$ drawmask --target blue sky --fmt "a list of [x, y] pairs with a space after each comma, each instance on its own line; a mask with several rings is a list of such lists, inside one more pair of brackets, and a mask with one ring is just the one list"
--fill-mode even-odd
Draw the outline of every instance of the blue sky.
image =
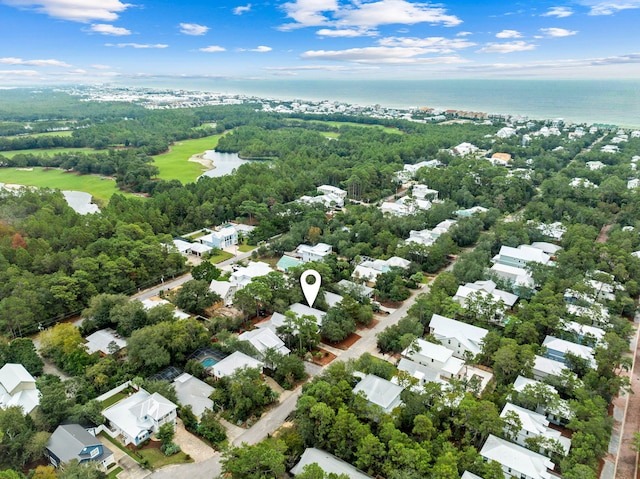
[[268, 79], [434, 79], [461, 78], [640, 78], [640, 0], [607, 0], [545, 1], [510, 3], [490, 0], [434, 3], [409, 0], [303, 0], [273, 1], [182, 0], [0, 0], [0, 86], [46, 83], [99, 82], [120, 82], [147, 79], [193, 78]]

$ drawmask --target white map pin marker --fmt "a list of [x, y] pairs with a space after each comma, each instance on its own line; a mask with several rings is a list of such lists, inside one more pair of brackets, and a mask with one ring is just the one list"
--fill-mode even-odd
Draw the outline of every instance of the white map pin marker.
[[[300, 281], [303, 292], [309, 306], [312, 307], [316, 299], [320, 289], [321, 283], [321, 274], [314, 270], [310, 269], [303, 272], [300, 278]], [[315, 279], [315, 282], [312, 284], [307, 283], [307, 278], [312, 275]]]

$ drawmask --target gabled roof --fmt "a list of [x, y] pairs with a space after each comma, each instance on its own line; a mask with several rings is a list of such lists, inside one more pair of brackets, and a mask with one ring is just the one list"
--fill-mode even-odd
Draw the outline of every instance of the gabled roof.
[[550, 260], [549, 256], [541, 250], [528, 245], [521, 245], [516, 248], [502, 245], [499, 254], [493, 258], [494, 262], [499, 262], [504, 258], [514, 258], [526, 262], [535, 262], [543, 264], [547, 264]]
[[294, 311], [298, 316], [306, 315], [310, 315], [316, 317], [318, 326], [321, 325], [326, 313], [322, 311], [308, 306], [301, 303], [295, 303], [290, 306], [289, 310]]
[[399, 371], [405, 371], [414, 378], [422, 382], [435, 382], [442, 383], [443, 381], [440, 377], [438, 371], [427, 367], [409, 359], [402, 357], [396, 366]]
[[490, 460], [494, 460], [515, 472], [521, 473], [532, 479], [553, 479], [553, 476], [547, 471], [554, 468], [553, 462], [544, 456], [520, 446], [501, 439], [493, 435], [489, 436], [480, 452], [480, 455]]
[[355, 294], [363, 296], [368, 297], [373, 294], [374, 289], [367, 286], [363, 285], [344, 279], [337, 283], [342, 290], [343, 294]]
[[433, 333], [436, 339], [454, 338], [464, 345], [465, 349], [469, 350], [474, 355], [479, 353], [481, 349], [481, 342], [488, 332], [488, 330], [472, 325], [448, 318], [434, 313], [428, 326], [433, 329]]
[[[61, 463], [65, 463], [75, 459], [79, 460], [88, 459], [90, 456], [90, 449], [97, 446], [102, 446], [101, 441], [78, 424], [59, 425], [50, 437], [46, 447], [52, 453], [58, 458]], [[103, 453], [91, 459], [100, 461], [104, 457], [112, 454], [112, 451], [103, 446]]]
[[525, 436], [531, 437], [540, 436], [557, 441], [563, 447], [565, 454], [568, 453], [571, 446], [571, 439], [562, 436], [560, 431], [549, 428], [549, 422], [544, 415], [529, 410], [507, 402], [501, 413], [500, 417], [505, 418], [509, 412], [515, 413], [520, 420], [522, 426], [521, 431], [525, 431]]
[[332, 473], [338, 475], [345, 474], [351, 479], [373, 479], [350, 464], [336, 457], [329, 453], [319, 449], [313, 448], [307, 448], [302, 455], [299, 461], [291, 470], [292, 474], [297, 475], [303, 472], [304, 467], [310, 464], [317, 464], [322, 468], [325, 473]]
[[537, 371], [542, 372], [548, 375], [558, 376], [561, 375], [564, 370], [569, 368], [561, 362], [544, 357], [536, 355], [533, 368], [533, 371]]
[[262, 362], [251, 357], [239, 351], [238, 350], [212, 366], [215, 377], [220, 378], [233, 375], [238, 370], [245, 368], [257, 368], [262, 370], [263, 364]]
[[6, 363], [0, 370], [0, 407], [4, 408], [13, 406], [17, 406], [21, 407], [24, 413], [28, 415], [40, 402], [39, 392], [36, 387], [35, 379], [29, 374], [22, 364]]
[[404, 388], [387, 380], [372, 374], [367, 374], [354, 388], [352, 393], [358, 394], [361, 390], [368, 401], [381, 407], [384, 412], [390, 413], [396, 407], [401, 404], [400, 395]]
[[472, 473], [468, 471], [464, 471], [461, 477], [461, 479], [483, 479], [482, 477]]
[[564, 328], [569, 331], [573, 332], [580, 336], [593, 336], [597, 342], [601, 341], [604, 338], [605, 332], [603, 329], [589, 325], [582, 324], [575, 321], [568, 321], [564, 323]]
[[547, 336], [541, 345], [544, 346], [549, 350], [557, 351], [564, 354], [571, 353], [588, 361], [594, 367], [594, 353], [593, 348], [551, 336]]
[[139, 402], [131, 407], [130, 410], [135, 416], [139, 418], [147, 416], [153, 418], [156, 422], [178, 407], [176, 405], [158, 393], [156, 391], [144, 400]]
[[497, 303], [501, 300], [507, 308], [511, 308], [518, 300], [518, 296], [508, 292], [496, 289], [494, 281], [478, 281], [474, 283], [469, 283], [460, 286], [454, 296], [454, 301], [459, 301], [462, 299], [467, 299], [473, 294], [479, 294], [486, 298], [490, 298], [493, 303]]
[[334, 307], [344, 299], [341, 295], [330, 292], [326, 291], [328, 292], [325, 292], [324, 298], [326, 302], [329, 307]]
[[217, 294], [224, 299], [231, 289], [236, 287], [236, 286], [227, 281], [219, 281], [215, 279], [210, 282], [209, 290]]
[[291, 352], [285, 345], [283, 341], [269, 328], [264, 328], [260, 329], [256, 329], [242, 333], [237, 338], [241, 341], [248, 341], [261, 354], [265, 354], [268, 349], [273, 349], [283, 355], [287, 355]]
[[16, 388], [23, 383], [31, 383], [35, 385], [35, 380], [22, 364], [14, 363], [6, 363], [0, 370], [0, 385], [5, 389], [8, 394], [13, 394]]
[[115, 330], [109, 328], [105, 328], [89, 335], [85, 338], [87, 342], [86, 347], [89, 354], [99, 351], [105, 354], [110, 354], [109, 347], [114, 342], [117, 346], [119, 350], [126, 346], [126, 341], [117, 334]]
[[277, 263], [276, 266], [279, 269], [286, 271], [290, 268], [298, 266], [303, 264], [301, 260], [287, 255], [283, 255]]
[[173, 383], [179, 402], [183, 405], [190, 405], [194, 414], [200, 418], [206, 409], [213, 410], [213, 402], [209, 397], [214, 390], [214, 388], [197, 378], [187, 373], [183, 373], [174, 380]]

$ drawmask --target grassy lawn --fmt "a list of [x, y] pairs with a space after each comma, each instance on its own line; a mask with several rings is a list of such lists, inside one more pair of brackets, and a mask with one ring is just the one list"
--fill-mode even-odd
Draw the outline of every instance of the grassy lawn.
[[225, 251], [221, 251], [219, 254], [210, 257], [209, 260], [211, 263], [216, 264], [229, 259], [235, 256], [231, 253]]
[[52, 156], [58, 153], [69, 153], [73, 152], [84, 153], [89, 153], [97, 151], [91, 148], [49, 148], [47, 149], [30, 149], [20, 150], [0, 151], [0, 156], [3, 156], [7, 158], [11, 158], [18, 154], [48, 155]]
[[339, 138], [340, 134], [336, 132], [320, 132], [321, 135], [328, 138]]
[[108, 201], [113, 194], [119, 191], [116, 186], [115, 180], [103, 179], [101, 177], [92, 175], [79, 175], [75, 173], [68, 173], [62, 170], [54, 169], [46, 171], [42, 168], [34, 168], [30, 171], [14, 168], [0, 168], [0, 182], [5, 183], [56, 189], [83, 191], [92, 194], [95, 199], [103, 201]]
[[213, 135], [204, 138], [180, 141], [170, 147], [170, 152], [159, 155], [153, 157], [154, 163], [159, 168], [159, 177], [165, 180], [169, 180], [176, 179], [185, 184], [193, 182], [205, 171], [204, 167], [200, 163], [188, 161], [192, 156], [203, 153], [207, 150], [215, 149], [219, 139], [222, 135]]
[[118, 474], [124, 470], [119, 466], [118, 466], [108, 473], [107, 478], [108, 479], [116, 479]]
[[193, 459], [182, 451], [171, 456], [166, 456], [160, 449], [150, 448], [148, 449], [142, 449], [138, 450], [139, 454], [148, 460], [152, 468], [155, 469], [172, 464], [181, 464], [193, 462]]
[[251, 251], [257, 248], [257, 246], [245, 245], [239, 245], [238, 247], [238, 251], [243, 253]]
[[101, 404], [103, 409], [108, 407], [125, 398], [129, 395], [126, 391], [127, 390], [117, 393], [103, 401]]
[[73, 131], [71, 130], [67, 130], [63, 131], [57, 131], [37, 133], [33, 133], [24, 135], [19, 136], [36, 138], [41, 137], [67, 137], [72, 136]]

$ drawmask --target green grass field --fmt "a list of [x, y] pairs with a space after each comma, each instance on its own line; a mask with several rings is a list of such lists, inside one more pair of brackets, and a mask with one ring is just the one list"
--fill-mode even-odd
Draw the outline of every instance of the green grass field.
[[41, 168], [34, 168], [30, 171], [14, 168], [0, 168], [0, 182], [5, 183], [56, 189], [82, 191], [90, 193], [95, 199], [106, 202], [115, 193], [119, 191], [116, 186], [115, 180], [106, 179], [102, 179], [98, 176], [88, 175], [78, 175], [74, 173], [68, 173], [62, 170], [54, 169], [46, 171]]
[[34, 138], [43, 137], [67, 137], [72, 136], [73, 131], [71, 130], [66, 130], [64, 131], [57, 131], [37, 133], [33, 133], [24, 135], [20, 135], [22, 136]]
[[57, 153], [66, 153], [73, 152], [90, 153], [96, 151], [91, 148], [51, 148], [49, 149], [30, 149], [20, 150], [0, 151], [0, 156], [4, 156], [10, 158], [18, 154], [50, 155], [51, 157]]
[[200, 163], [188, 161], [192, 156], [203, 153], [207, 150], [215, 149], [219, 139], [222, 135], [212, 135], [204, 138], [180, 141], [170, 147], [170, 152], [153, 157], [154, 163], [159, 169], [159, 177], [165, 180], [171, 180], [176, 179], [180, 181], [184, 184], [193, 182], [206, 170]]

